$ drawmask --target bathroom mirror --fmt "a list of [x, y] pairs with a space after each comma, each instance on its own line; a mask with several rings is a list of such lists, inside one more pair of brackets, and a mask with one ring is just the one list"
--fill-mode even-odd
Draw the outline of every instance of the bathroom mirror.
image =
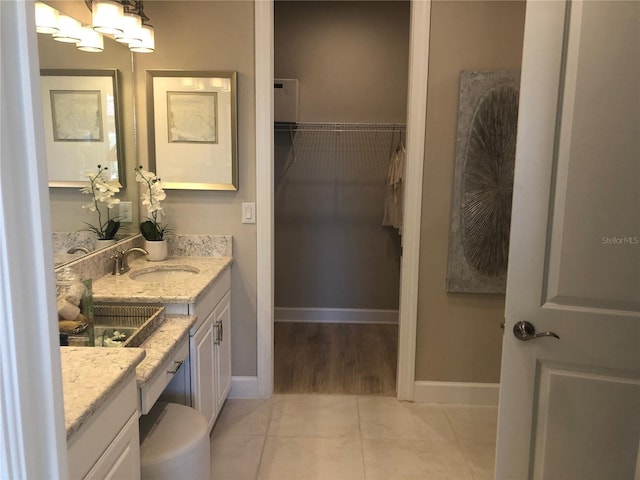
[[[104, 41], [104, 51], [99, 53], [84, 52], [76, 49], [75, 45], [56, 41], [50, 35], [38, 33], [38, 40], [40, 70], [61, 70], [77, 72], [90, 71], [116, 71], [119, 102], [120, 127], [117, 140], [121, 146], [122, 160], [120, 167], [119, 181], [123, 186], [117, 196], [122, 202], [130, 202], [131, 222], [122, 223], [115, 239], [120, 240], [138, 233], [138, 191], [135, 179], [135, 169], [137, 165], [134, 123], [134, 78], [132, 55], [126, 45], [122, 45], [105, 36]], [[49, 187], [52, 229], [54, 233], [54, 255], [56, 259], [56, 266], [76, 259], [86, 252], [79, 250], [73, 254], [66, 253], [72, 246], [82, 246], [91, 252], [96, 246], [91, 242], [75, 242], [79, 238], [85, 238], [87, 232], [81, 232], [90, 224], [97, 224], [97, 215], [82, 206], [90, 202], [91, 196], [79, 192], [83, 182], [63, 187]], [[91, 22], [91, 14], [83, 2], [71, 1], [44, 1], [52, 7], [87, 24]], [[109, 213], [112, 218], [121, 214], [117, 204]], [[69, 243], [59, 240], [66, 237], [71, 239]], [[44, 114], [45, 123], [52, 118]], [[97, 170], [97, 161], [93, 167]]]
[[120, 99], [118, 94], [119, 72], [114, 69], [41, 69], [40, 78], [49, 184], [50, 187], [84, 187], [87, 179], [83, 172], [94, 171], [97, 166], [106, 167], [102, 178], [123, 188], [123, 159], [120, 114]]

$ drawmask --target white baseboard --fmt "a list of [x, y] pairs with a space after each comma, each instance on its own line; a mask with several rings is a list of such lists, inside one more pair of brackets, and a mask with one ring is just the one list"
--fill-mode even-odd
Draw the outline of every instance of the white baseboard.
[[473, 405], [485, 405], [498, 406], [499, 387], [499, 383], [477, 383], [453, 382], [416, 381], [414, 389], [414, 401], [425, 403], [460, 404]]
[[398, 324], [398, 310], [360, 309], [318, 308], [291, 308], [279, 307], [274, 309], [274, 321], [279, 322], [299, 322], [322, 323], [373, 323]]
[[227, 398], [238, 399], [255, 399], [259, 398], [258, 380], [258, 376], [233, 376], [232, 379], [230, 391]]

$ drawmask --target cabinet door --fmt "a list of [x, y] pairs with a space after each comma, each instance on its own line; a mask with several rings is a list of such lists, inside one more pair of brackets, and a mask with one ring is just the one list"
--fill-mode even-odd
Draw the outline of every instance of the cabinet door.
[[212, 313], [191, 338], [191, 384], [192, 404], [193, 408], [200, 412], [207, 420], [211, 429], [217, 413], [216, 406], [216, 397], [214, 376], [216, 372], [216, 362], [214, 350], [215, 332], [214, 314]]
[[216, 307], [214, 312], [216, 321], [216, 364], [217, 362], [216, 389], [217, 396], [216, 403], [216, 414], [220, 411], [228, 394], [231, 384], [231, 363], [230, 312], [230, 293], [227, 293]]
[[126, 479], [136, 480], [140, 479], [140, 459], [139, 442], [138, 415], [136, 412], [129, 420], [107, 449], [84, 478], [85, 480], [94, 479], [98, 480], [117, 479]]

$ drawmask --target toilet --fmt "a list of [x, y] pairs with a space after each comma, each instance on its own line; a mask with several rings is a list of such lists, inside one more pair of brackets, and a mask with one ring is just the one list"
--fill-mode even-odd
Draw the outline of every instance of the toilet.
[[158, 402], [149, 413], [140, 418], [140, 434], [141, 480], [174, 480], [179, 479], [202, 480], [210, 480], [210, 443], [207, 421], [201, 414], [192, 408], [183, 405], [172, 403]]

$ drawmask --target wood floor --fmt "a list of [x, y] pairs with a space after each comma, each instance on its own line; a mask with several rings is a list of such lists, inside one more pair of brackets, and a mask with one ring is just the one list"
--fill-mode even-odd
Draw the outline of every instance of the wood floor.
[[274, 329], [275, 342], [274, 367], [274, 393], [313, 393], [369, 395], [373, 394], [396, 395], [396, 377], [398, 334], [398, 325], [381, 324], [305, 323], [293, 322], [276, 322]]

